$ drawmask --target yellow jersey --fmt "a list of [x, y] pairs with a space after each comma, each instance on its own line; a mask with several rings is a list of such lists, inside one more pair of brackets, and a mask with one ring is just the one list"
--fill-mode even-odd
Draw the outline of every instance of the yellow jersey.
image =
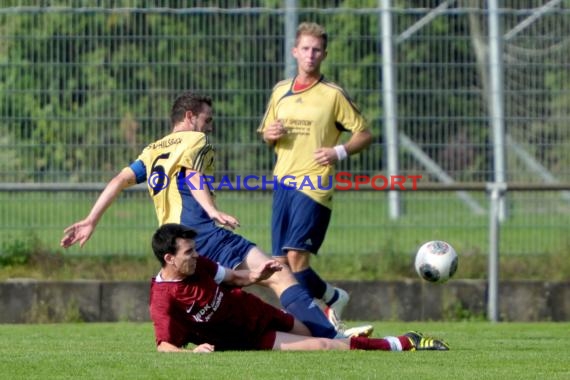
[[192, 196], [188, 184], [185, 172], [189, 169], [199, 172], [207, 176], [214, 176], [214, 149], [203, 132], [182, 131], [170, 134], [148, 145], [130, 167], [134, 171], [138, 183], [147, 182], [149, 192], [154, 203], [156, 214], [160, 225], [167, 223], [180, 223], [194, 227], [212, 223], [210, 219]]
[[316, 83], [309, 87], [300, 91], [293, 91], [294, 78], [282, 81], [275, 85], [264, 116], [258, 130], [261, 134], [273, 121], [280, 120], [283, 124], [287, 133], [277, 141], [274, 148], [277, 158], [273, 173], [281, 181], [291, 184], [317, 202], [332, 209], [332, 197], [335, 168], [331, 166], [321, 166], [314, 160], [314, 153], [318, 148], [327, 147], [334, 147], [338, 142], [342, 131], [357, 132], [363, 131], [368, 128], [366, 120], [341, 87], [321, 77]]

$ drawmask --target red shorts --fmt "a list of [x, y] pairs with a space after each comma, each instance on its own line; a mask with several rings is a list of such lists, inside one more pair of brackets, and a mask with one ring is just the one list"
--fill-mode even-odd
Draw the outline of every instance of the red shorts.
[[275, 344], [276, 336], [277, 331], [281, 331], [286, 332], [290, 331], [293, 327], [294, 323], [294, 317], [289, 314], [283, 314], [283, 317], [281, 321], [282, 326], [286, 326], [285, 328], [277, 330], [272, 330], [268, 331], [260, 337], [257, 349], [261, 350], [272, 350]]
[[256, 345], [256, 349], [261, 350], [272, 350], [276, 339], [276, 331], [288, 332], [293, 328], [295, 319], [292, 315], [287, 313], [268, 304], [263, 304], [263, 311], [259, 311], [269, 317], [265, 319], [268, 323], [266, 327], [266, 331], [261, 335]]
[[216, 344], [216, 349], [225, 350], [272, 350], [275, 342], [277, 331], [288, 332], [293, 328], [295, 319], [292, 315], [263, 301], [255, 295], [241, 291], [241, 289], [235, 289], [231, 291], [236, 298], [234, 300], [239, 303], [239, 309], [236, 305], [234, 314], [231, 319], [231, 325], [225, 325], [226, 329], [217, 326], [216, 331], [212, 331], [210, 337], [215, 339], [209, 339]]

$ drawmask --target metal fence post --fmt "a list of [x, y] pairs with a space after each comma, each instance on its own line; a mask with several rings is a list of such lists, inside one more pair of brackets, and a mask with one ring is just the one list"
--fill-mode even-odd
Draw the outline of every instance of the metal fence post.
[[[489, 69], [490, 85], [489, 102], [490, 120], [492, 129], [493, 143], [493, 153], [494, 181], [498, 183], [506, 182], [505, 130], [504, 98], [503, 87], [504, 81], [503, 72], [504, 70], [502, 53], [503, 55], [500, 11], [497, 0], [489, 0], [488, 5], [489, 13], [488, 17], [489, 31]], [[500, 220], [505, 220], [507, 216], [506, 207], [506, 200], [501, 196], [499, 212]]]
[[507, 188], [506, 183], [488, 183], [487, 188], [490, 194], [489, 229], [489, 243], [488, 274], [488, 319], [493, 322], [499, 322], [499, 252], [500, 224], [501, 214], [500, 210], [503, 196]]
[[[392, 41], [392, 25], [391, 4], [390, 0], [380, 0], [381, 10], [381, 30], [383, 87], [382, 91], [383, 95], [384, 117], [385, 125], [384, 129], [385, 137], [387, 169], [389, 177], [397, 175], [399, 170], [398, 155], [398, 138], [396, 118], [395, 80], [394, 75]], [[400, 215], [400, 197], [397, 191], [388, 191], [389, 209], [389, 215], [390, 219], [398, 219]]]

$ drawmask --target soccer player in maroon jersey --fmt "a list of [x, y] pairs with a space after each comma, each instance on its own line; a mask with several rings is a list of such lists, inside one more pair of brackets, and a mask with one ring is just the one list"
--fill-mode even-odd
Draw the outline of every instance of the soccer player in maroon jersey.
[[153, 235], [152, 244], [153, 250], [162, 267], [160, 272], [152, 280], [150, 296], [150, 314], [154, 326], [157, 349], [162, 352], [185, 351], [184, 347], [190, 343], [196, 345], [192, 352], [206, 352], [230, 350], [345, 350], [352, 349], [398, 351], [423, 350], [449, 350], [448, 345], [443, 341], [427, 337], [417, 332], [410, 332], [404, 335], [381, 338], [358, 337], [334, 339], [312, 337], [308, 328], [290, 314], [263, 301], [259, 298], [242, 290], [241, 288], [269, 278], [273, 273], [282, 270], [281, 264], [274, 260], [268, 261], [255, 270], [234, 270], [223, 267], [204, 257], [199, 256], [195, 248], [196, 231], [179, 224], [164, 224]]

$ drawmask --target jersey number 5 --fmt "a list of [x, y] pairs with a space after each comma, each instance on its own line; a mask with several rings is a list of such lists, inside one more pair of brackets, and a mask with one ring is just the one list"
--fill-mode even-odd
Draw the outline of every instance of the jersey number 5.
[[157, 164], [159, 160], [163, 159], [168, 159], [171, 153], [164, 153], [155, 158], [152, 164], [151, 168], [151, 172], [148, 181], [149, 186], [151, 187], [153, 192], [154, 197], [168, 186], [170, 182], [170, 178], [166, 174], [164, 166]]

